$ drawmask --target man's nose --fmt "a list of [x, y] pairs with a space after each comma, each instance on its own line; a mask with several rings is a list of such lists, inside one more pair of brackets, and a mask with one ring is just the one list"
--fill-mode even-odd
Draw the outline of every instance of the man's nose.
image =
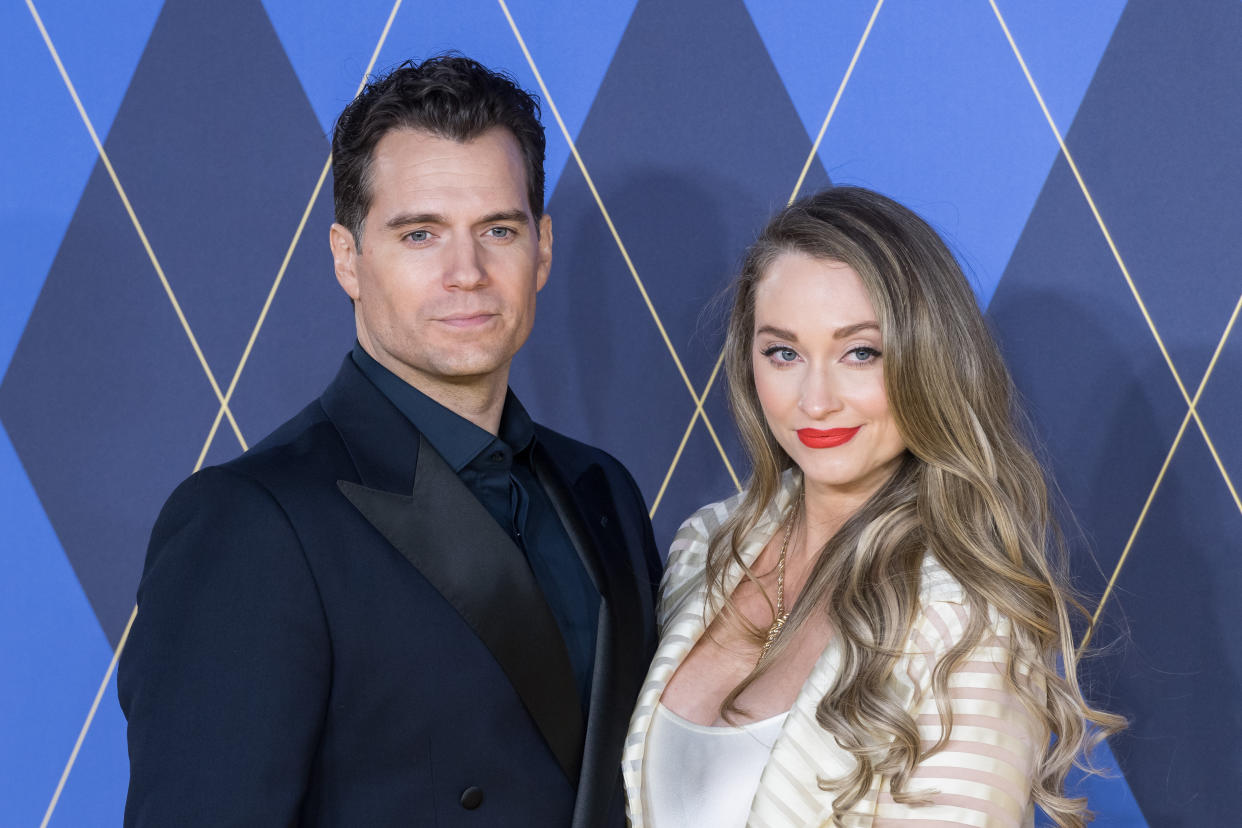
[[465, 289], [473, 289], [485, 283], [487, 278], [485, 264], [480, 247], [471, 233], [455, 234], [447, 247], [444, 279], [445, 287]]

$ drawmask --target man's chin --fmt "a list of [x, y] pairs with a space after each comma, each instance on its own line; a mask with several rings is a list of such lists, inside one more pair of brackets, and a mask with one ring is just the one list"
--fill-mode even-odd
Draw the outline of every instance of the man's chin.
[[487, 381], [502, 373], [506, 377], [513, 356], [490, 354], [467, 355], [456, 354], [449, 358], [437, 361], [425, 373], [443, 382], [466, 385]]

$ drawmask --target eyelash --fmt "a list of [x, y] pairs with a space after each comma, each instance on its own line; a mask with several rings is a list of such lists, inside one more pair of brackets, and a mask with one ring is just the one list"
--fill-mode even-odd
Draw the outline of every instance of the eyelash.
[[792, 349], [785, 346], [776, 345], [772, 345], [762, 351], [763, 356], [768, 357], [774, 364], [781, 365], [789, 364], [792, 361], [774, 359], [773, 356], [780, 352], [788, 352], [795, 355], [797, 352]]
[[[497, 240], [506, 240], [515, 237], [517, 232], [514, 228], [501, 226], [494, 226], [485, 231], [485, 235], [489, 236]], [[432, 234], [429, 230], [421, 229], [408, 232], [404, 237], [407, 240], [414, 243], [420, 243], [428, 240]], [[417, 234], [426, 234], [426, 238], [413, 238]], [[503, 233], [498, 235], [495, 231], [503, 231]]]
[[857, 354], [862, 351], [870, 356], [865, 360], [860, 360], [857, 364], [866, 364], [874, 361], [880, 358], [882, 354], [879, 350], [869, 346], [858, 346], [850, 349], [845, 353], [850, 354]]
[[[870, 346], [856, 346], [846, 350], [845, 355], [865, 353], [868, 357], [864, 359], [859, 359], [851, 364], [857, 365], [864, 365], [872, 363], [882, 356], [882, 352]], [[786, 352], [797, 355], [797, 351], [787, 346], [773, 345], [761, 351], [762, 355], [766, 357], [777, 367], [791, 364], [793, 360], [784, 360], [774, 359], [775, 355], [781, 352]]]

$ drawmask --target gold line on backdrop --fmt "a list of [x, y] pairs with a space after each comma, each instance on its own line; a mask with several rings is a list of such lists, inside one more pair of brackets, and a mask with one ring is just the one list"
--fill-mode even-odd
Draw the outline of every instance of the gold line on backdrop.
[[[874, 26], [884, 0], [878, 0], [872, 12], [827, 112], [793, 189], [787, 201], [787, 205], [793, 203], [798, 196], [807, 174], [819, 150], [822, 140], [833, 117], [860, 56]], [[701, 406], [695, 412], [686, 428], [676, 453], [667, 471], [651, 510], [653, 516], [678, 465], [684, 448], [701, 412]], [[721, 350], [700, 399], [705, 399], [712, 388], [722, 366], [725, 352]]]
[[616, 244], [685, 385], [695, 405], [695, 415], [702, 417], [723, 462], [736, 487], [740, 490], [740, 483], [730, 461], [708, 416], [703, 409], [703, 397], [697, 393], [660, 318], [592, 179], [574, 141], [567, 128], [536, 64], [505, 1], [497, 0], [548, 104], [604, 220]]
[[823, 139], [861, 54], [873, 28], [884, 0], [878, 0], [872, 12], [836, 92], [790, 196], [787, 204], [792, 204], [797, 197], [815, 157], [819, 151]]
[[[1212, 374], [1242, 308], [1241, 296], [1192, 399], [1189, 395], [1117, 247], [995, 1], [988, 0], [1126, 282], [1187, 405], [1187, 411], [1080, 644], [1080, 651], [1086, 647], [1192, 417], [1195, 421], [1240, 513], [1242, 502], [1197, 411], [1198, 402]], [[43, 39], [204, 372], [220, 405], [193, 470], [201, 468], [223, 417], [227, 418], [243, 450], [247, 446], [229, 404], [328, 174], [332, 156], [326, 160], [226, 392], [222, 392], [181, 307], [42, 20], [32, 0], [26, 4]], [[538, 83], [577, 164], [680, 375], [696, 406], [651, 508], [654, 517], [699, 417], [703, 420], [735, 486], [741, 489], [739, 480], [703, 405], [721, 369], [723, 353], [719, 356], [701, 394], [696, 391], [563, 120], [505, 1], [497, 1]], [[40, 825], [48, 825], [116, 666], [137, 613], [135, 605]], [[877, 1], [788, 201], [796, 199], [874, 25], [884, 0]], [[403, 0], [395, 0], [358, 89], [362, 89], [379, 56]]]
[[[217, 399], [224, 402], [222, 393], [182, 309], [119, 178], [70, 77], [32, 0], [26, 0], [27, 6], [96, 149], [149, 258]], [[245, 447], [243, 438], [230, 410], [225, 405], [225, 412], [241, 445]]]
[[[200, 453], [195, 471], [201, 466], [214, 439], [225, 406], [230, 400], [239, 381], [260, 331], [263, 326], [277, 291], [281, 285], [286, 271], [331, 167], [332, 157], [329, 153], [277, 273], [225, 395], [224, 401], [214, 420]], [[353, 97], [362, 91], [376, 63], [403, 0], [396, 0]]]
[[1057, 126], [994, 0], [989, 0], [998, 20], [1049, 125], [1053, 131], [1070, 168], [1139, 308], [1191, 414], [1194, 418], [1206, 442], [1216, 464], [1240, 511], [1242, 511], [1242, 503], [1231, 480], [1218, 455], [1205, 426], [1199, 417], [1196, 407], [1197, 400], [1192, 400], [1153, 320], [1090, 193], [1074, 159], [1067, 146], [1060, 130]]
[[1080, 644], [1078, 651], [1080, 655], [1089, 642], [1105, 604], [1111, 593], [1168, 468], [1184, 434], [1189, 419], [1193, 417], [1238, 508], [1242, 513], [1242, 502], [1223, 464], [1197, 411], [1198, 400], [1214, 368], [1219, 354], [1232, 330], [1238, 311], [1237, 306], [1218, 344], [1217, 349], [1193, 399], [1189, 395], [1153, 320], [1096, 205], [1060, 130], [1055, 122], [1019, 48], [995, 0], [988, 0], [994, 13], [1046, 120], [1049, 125], [1110, 250], [1188, 407], [1187, 413], [1143, 506]]
[[[296, 231], [228, 390], [228, 396], [222, 395], [198, 345], [129, 203], [46, 30], [31, 0], [27, 0], [27, 4], [103, 160], [174, 306], [221, 404], [209, 435], [194, 467], [195, 473], [200, 469], [223, 414], [227, 416], [243, 449], [247, 446], [228, 406], [229, 401], [279, 285], [331, 163], [330, 155]], [[102, 698], [114, 672], [139, 609], [135, 605], [111, 659], [41, 823], [40, 828], [46, 828], [54, 812], [85, 738], [90, 729]], [[396, 0], [358, 88], [360, 92], [373, 68], [402, 0]]]
[[[1088, 645], [1101, 615], [1106, 601], [1111, 595], [1123, 565], [1127, 558], [1178, 448], [1197, 404], [1222, 352], [1242, 308], [1242, 297], [1240, 297], [1225, 329], [1219, 340], [1208, 367], [1200, 382], [1190, 407], [1183, 419], [1129, 536], [1080, 644], [1078, 650], [1080, 657]], [[1226, 476], [1226, 480], [1237, 504], [1237, 494]]]

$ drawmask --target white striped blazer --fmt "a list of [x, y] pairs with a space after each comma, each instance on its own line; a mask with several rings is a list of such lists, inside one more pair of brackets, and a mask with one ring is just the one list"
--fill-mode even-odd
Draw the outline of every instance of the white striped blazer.
[[[950, 678], [950, 706], [954, 713], [954, 727], [947, 748], [922, 762], [906, 791], [928, 792], [933, 804], [921, 806], [898, 805], [878, 781], [845, 821], [847, 826], [916, 825], [926, 828], [953, 826], [1028, 826], [1034, 823], [1029, 794], [1034, 763], [1048, 739], [1004, 680], [1006, 622], [993, 618], [993, 635]], [[644, 811], [643, 766], [650, 719], [669, 679], [713, 619], [706, 614], [705, 556], [710, 535], [740, 503], [741, 495], [700, 509], [683, 524], [671, 545], [657, 614], [662, 637], [633, 714], [622, 760], [631, 828], [654, 828]], [[818, 779], [840, 777], [854, 768], [854, 759], [816, 722], [815, 711], [840, 667], [840, 645], [833, 637], [797, 697], [763, 771], [747, 823], [752, 828], [799, 828], [831, 824], [833, 793], [819, 789]], [[906, 654], [895, 669], [894, 684], [914, 715], [926, 745], [940, 738], [940, 719], [930, 681], [935, 662], [962, 636], [968, 617], [960, 585], [928, 554], [923, 566], [920, 593], [921, 610], [908, 638]], [[796, 490], [795, 479], [787, 473], [783, 487], [738, 552], [750, 564], [777, 530]], [[743, 574], [737, 566], [726, 583], [731, 593]]]

